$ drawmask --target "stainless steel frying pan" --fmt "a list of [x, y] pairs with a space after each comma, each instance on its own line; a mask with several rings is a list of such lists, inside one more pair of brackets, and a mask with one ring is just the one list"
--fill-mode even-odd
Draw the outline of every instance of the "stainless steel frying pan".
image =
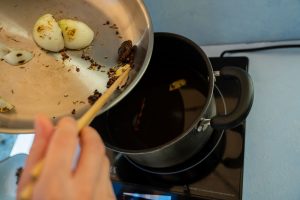
[[[63, 116], [72, 115], [78, 119], [90, 106], [87, 99], [96, 88], [99, 92], [105, 92], [108, 79], [107, 71], [117, 64], [117, 54], [120, 44], [126, 40], [132, 40], [133, 44], [137, 45], [137, 52], [135, 56], [135, 66], [130, 75], [127, 86], [122, 90], [116, 93], [101, 112], [104, 112], [116, 104], [131, 91], [140, 79], [147, 68], [152, 51], [153, 41], [153, 32], [150, 18], [142, 0], [38, 0], [0, 0], [0, 44], [16, 49], [24, 49], [34, 53], [34, 58], [29, 62], [20, 66], [12, 66], [0, 60], [0, 96], [15, 106], [15, 110], [0, 114], [0, 133], [33, 133], [33, 117], [38, 113], [44, 113], [55, 121]], [[40, 49], [34, 42], [32, 38], [32, 29], [35, 22], [40, 16], [49, 12], [57, 19], [68, 18], [80, 20], [89, 25], [95, 33], [95, 38], [91, 46], [85, 50], [84, 54], [89, 56], [102, 66], [101, 70], [89, 70], [90, 63], [80, 57], [84, 51], [66, 51], [70, 58], [64, 61], [59, 53], [48, 53]], [[75, 108], [76, 114], [71, 114]]]

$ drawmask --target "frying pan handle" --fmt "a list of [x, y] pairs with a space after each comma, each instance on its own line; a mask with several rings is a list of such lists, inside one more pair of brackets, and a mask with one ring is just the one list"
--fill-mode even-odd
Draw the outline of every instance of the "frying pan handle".
[[223, 67], [220, 71], [220, 75], [224, 77], [231, 77], [236, 78], [239, 82], [241, 87], [240, 96], [238, 104], [234, 110], [230, 113], [226, 115], [216, 116], [211, 119], [210, 123], [213, 128], [221, 130], [222, 129], [226, 129], [233, 128], [239, 125], [248, 115], [253, 104], [254, 92], [252, 80], [250, 76], [246, 71], [239, 68], [233, 67]]

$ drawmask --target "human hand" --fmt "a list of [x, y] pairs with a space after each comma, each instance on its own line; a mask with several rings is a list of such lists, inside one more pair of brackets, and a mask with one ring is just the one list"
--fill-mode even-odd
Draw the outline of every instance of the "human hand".
[[[83, 128], [79, 137], [75, 119], [69, 118], [63, 118], [55, 128], [50, 120], [43, 116], [38, 116], [35, 121], [35, 129], [36, 135], [24, 168], [19, 184], [17, 194], [19, 200], [21, 191], [30, 181], [30, 174], [35, 165], [44, 158], [44, 167], [38, 179], [34, 185], [32, 200], [54, 200], [95, 200], [102, 199], [111, 200], [115, 199], [109, 173], [109, 161], [105, 153], [105, 147], [101, 139], [96, 131], [90, 127]], [[78, 161], [74, 168], [74, 157], [79, 143], [81, 149]]]

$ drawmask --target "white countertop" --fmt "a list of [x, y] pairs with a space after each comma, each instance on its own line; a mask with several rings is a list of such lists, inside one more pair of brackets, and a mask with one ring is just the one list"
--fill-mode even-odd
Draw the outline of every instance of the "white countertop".
[[255, 91], [255, 98], [252, 110], [247, 120], [246, 135], [244, 179], [244, 199], [289, 199], [300, 200], [300, 194], [299, 186], [300, 180], [300, 114], [300, 50], [277, 50], [272, 52], [256, 53], [249, 55], [250, 63], [249, 71], [253, 79]]
[[[244, 168], [243, 189], [243, 200], [280, 200], [284, 199], [293, 200], [300, 200], [300, 194], [299, 186], [300, 182], [300, 111], [300, 49], [281, 49], [251, 53], [235, 54], [231, 56], [241, 55], [247, 56], [250, 62], [249, 67], [249, 72], [252, 77], [254, 84], [254, 101], [252, 109], [247, 119]], [[28, 152], [33, 136], [31, 135], [20, 135], [12, 151], [12, 154], [23, 152]], [[223, 49], [256, 46], [258, 45], [233, 45], [204, 47], [205, 52], [210, 56], [218, 56]]]

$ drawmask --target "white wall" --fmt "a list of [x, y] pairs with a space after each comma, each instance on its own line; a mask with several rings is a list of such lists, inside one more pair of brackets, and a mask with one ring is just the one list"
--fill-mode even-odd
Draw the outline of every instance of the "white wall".
[[202, 45], [232, 43], [259, 42], [273, 41], [292, 40], [300, 39], [300, 0], [144, 0], [150, 12], [154, 26], [155, 31], [173, 32], [181, 34], [193, 40], [197, 43]]

